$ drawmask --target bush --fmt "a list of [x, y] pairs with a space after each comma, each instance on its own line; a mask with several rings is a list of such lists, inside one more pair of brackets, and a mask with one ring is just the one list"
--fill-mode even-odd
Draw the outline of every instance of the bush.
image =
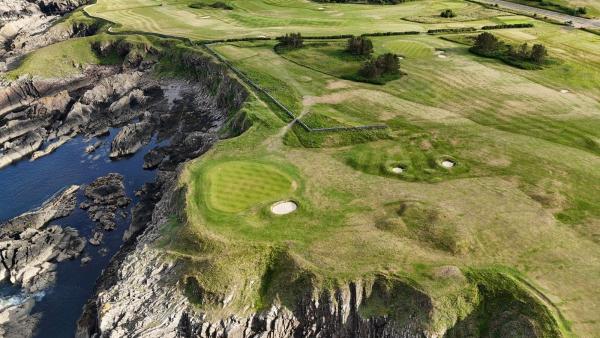
[[443, 11], [442, 11], [440, 15], [441, 17], [446, 18], [452, 18], [456, 17], [456, 15], [453, 11], [452, 9], [447, 9]]
[[400, 68], [399, 59], [397, 55], [392, 53], [387, 53], [377, 57], [376, 59], [371, 58], [366, 61], [359, 70], [358, 75], [366, 79], [370, 80], [374, 80], [379, 79], [383, 77], [395, 76], [400, 75]]
[[363, 36], [353, 36], [347, 40], [347, 46], [346, 50], [350, 53], [354, 55], [359, 55], [366, 56], [370, 55], [373, 51], [373, 45], [371, 40]]
[[477, 28], [471, 27], [462, 27], [460, 28], [455, 28], [435, 29], [431, 29], [426, 32], [429, 34], [450, 33], [462, 33], [475, 32]]
[[279, 45], [281, 47], [283, 47], [291, 49], [295, 49], [303, 47], [303, 39], [300, 33], [292, 33], [288, 34], [284, 35], [286, 36], [279, 37], [276, 39], [280, 42]]
[[207, 7], [211, 7], [217, 9], [231, 10], [235, 9], [231, 6], [223, 2], [219, 1], [215, 2], [215, 3], [208, 5], [204, 3], [200, 2], [193, 3], [188, 6], [188, 7], [196, 9], [201, 9]]

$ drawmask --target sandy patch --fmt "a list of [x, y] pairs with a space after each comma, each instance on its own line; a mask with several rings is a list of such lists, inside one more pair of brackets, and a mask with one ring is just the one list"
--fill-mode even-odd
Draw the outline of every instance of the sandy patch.
[[560, 93], [565, 94], [571, 92], [569, 90], [565, 89], [561, 90], [560, 89]]
[[284, 215], [289, 214], [297, 210], [298, 206], [295, 202], [291, 201], [281, 201], [276, 203], [271, 206], [271, 212], [276, 215]]
[[397, 166], [395, 167], [394, 167], [390, 170], [395, 174], [400, 174], [404, 173], [405, 169], [403, 167]]
[[211, 17], [209, 16], [203, 16], [199, 18], [203, 19], [208, 19]]
[[327, 89], [344, 89], [352, 86], [351, 85], [351, 84], [346, 81], [340, 80], [337, 80], [333, 81], [329, 81], [326, 86]]
[[441, 166], [448, 169], [455, 167], [456, 163], [454, 161], [446, 159], [441, 162]]

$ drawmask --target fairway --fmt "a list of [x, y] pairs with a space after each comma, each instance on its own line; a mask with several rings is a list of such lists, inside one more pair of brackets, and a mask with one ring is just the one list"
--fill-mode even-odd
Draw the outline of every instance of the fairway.
[[409, 2], [393, 6], [323, 3], [299, 0], [239, 0], [227, 1], [234, 10], [225, 10], [206, 7], [199, 9], [189, 7], [190, 4], [201, 2], [208, 4], [213, 2], [206, 0], [134, 0], [99, 0], [85, 9], [91, 15], [115, 23], [111, 30], [115, 32], [124, 31], [137, 31], [161, 33], [201, 40], [205, 40], [262, 36], [275, 37], [291, 31], [298, 31], [308, 35], [360, 34], [369, 32], [392, 31], [426, 31], [425, 24], [409, 20], [415, 16], [436, 17], [442, 9], [449, 8], [467, 13], [470, 21], [462, 22], [454, 21], [438, 23], [443, 26], [479, 26], [493, 23], [490, 19], [493, 12], [475, 4], [457, 0], [447, 0], [443, 1], [429, 0]]
[[203, 189], [208, 207], [220, 212], [233, 213], [241, 212], [265, 202], [276, 202], [278, 198], [285, 197], [294, 191], [292, 179], [286, 174], [275, 166], [263, 163], [246, 161], [230, 161], [221, 163], [209, 169], [204, 178], [205, 189]]

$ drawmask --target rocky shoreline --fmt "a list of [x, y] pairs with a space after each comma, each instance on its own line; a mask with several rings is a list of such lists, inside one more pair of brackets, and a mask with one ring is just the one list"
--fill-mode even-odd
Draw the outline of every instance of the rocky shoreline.
[[51, 287], [55, 283], [57, 265], [61, 262], [79, 257], [85, 246], [85, 241], [74, 228], [48, 224], [54, 220], [68, 216], [76, 206], [76, 194], [79, 190], [79, 186], [71, 186], [46, 202], [39, 208], [23, 214], [0, 225], [0, 282], [8, 283], [22, 290], [22, 301], [16, 301], [0, 307], [0, 335], [4, 337], [26, 337], [31, 336], [37, 322], [37, 316], [31, 316], [31, 311], [36, 302], [36, 295]]

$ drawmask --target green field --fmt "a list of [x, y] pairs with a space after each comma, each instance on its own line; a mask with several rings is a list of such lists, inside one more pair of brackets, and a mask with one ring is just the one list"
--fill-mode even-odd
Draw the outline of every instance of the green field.
[[293, 189], [292, 179], [282, 172], [278, 168], [268, 164], [246, 161], [228, 161], [210, 168], [200, 181], [204, 188], [199, 191], [203, 191], [207, 205], [217, 211], [232, 213], [244, 211], [253, 206], [265, 202], [275, 202], [291, 193]]
[[[375, 55], [391, 52], [401, 56], [400, 66], [404, 76], [380, 86], [351, 80], [363, 60], [344, 53], [345, 39], [306, 40], [304, 48], [276, 52], [274, 41], [212, 43], [211, 48], [291, 110], [297, 118], [314, 128], [386, 125], [380, 130], [329, 132], [310, 132], [295, 124], [263, 94], [254, 92], [236, 116], [253, 125], [239, 136], [219, 142], [211, 151], [186, 166], [179, 183], [186, 188], [181, 214], [165, 226], [157, 248], [187, 266], [181, 280], [194, 280], [208, 294], [233, 297], [228, 305], [197, 301], [199, 307], [216, 318], [262, 310], [276, 300], [293, 308], [294, 297], [311, 288], [333, 288], [351, 281], [365, 281], [383, 275], [392, 280], [410, 281], [432, 299], [430, 330], [440, 332], [478, 313], [479, 321], [486, 316], [479, 297], [486, 298], [488, 309], [511, 310], [502, 307], [517, 303], [548, 328], [547, 337], [563, 336], [594, 337], [599, 332], [600, 276], [600, 35], [492, 10], [464, 1], [417, 1], [391, 6], [320, 3], [296, 0], [238, 0], [226, 2], [235, 9], [189, 8], [194, 1], [100, 0], [86, 9], [89, 14], [112, 21], [110, 32], [142, 31], [181, 36], [199, 40], [268, 36], [297, 31], [305, 35], [357, 34], [382, 31], [401, 31], [533, 22], [536, 27], [492, 31], [500, 38], [515, 45], [541, 43], [547, 47], [553, 62], [539, 70], [524, 70], [469, 53], [470, 34], [384, 36], [372, 38]], [[93, 39], [114, 39], [113, 35], [105, 34], [52, 46], [29, 55], [14, 75], [50, 76], [54, 66], [62, 76], [82, 71], [78, 65], [104, 63], [88, 48]], [[390, 314], [390, 305], [374, 296], [360, 312], [368, 316]], [[279, 200], [294, 200], [300, 208], [284, 217], [272, 215], [269, 207]], [[437, 14], [450, 7], [459, 16], [442, 20]], [[137, 35], [128, 37], [139, 43], [156, 43], [155, 39]], [[439, 271], [456, 266], [458, 278], [449, 278]], [[159, 69], [168, 68], [168, 60], [160, 60]], [[447, 159], [456, 164], [451, 169], [443, 166]]]
[[[361, 34], [368, 32], [422, 30], [426, 27], [423, 23], [414, 21], [415, 16], [435, 17], [444, 9], [449, 8], [469, 16], [469, 21], [463, 22], [456, 20], [448, 22], [440, 22], [434, 27], [477, 26], [493, 24], [495, 11], [488, 10], [478, 5], [458, 0], [439, 1], [433, 0], [410, 2], [396, 6], [340, 4], [329, 4], [298, 0], [236, 0], [226, 2], [234, 8], [232, 11], [207, 7], [199, 9], [189, 8], [190, 4], [200, 2], [195, 0], [99, 0], [94, 4], [85, 8], [90, 15], [108, 20], [115, 23], [111, 31], [138, 31], [162, 33], [202, 40], [265, 36], [274, 37], [292, 31], [299, 31], [307, 35]], [[211, 1], [201, 0], [209, 5]]]

